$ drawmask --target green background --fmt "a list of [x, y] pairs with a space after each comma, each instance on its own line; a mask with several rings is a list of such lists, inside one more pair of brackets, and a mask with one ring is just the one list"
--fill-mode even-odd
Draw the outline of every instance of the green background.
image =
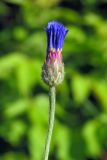
[[48, 87], [41, 81], [41, 68], [44, 62], [46, 54], [46, 35], [44, 29], [49, 21], [56, 20], [64, 24], [69, 30], [63, 48], [63, 58], [65, 65], [65, 78], [62, 84], [57, 87], [56, 117], [50, 152], [50, 160], [107, 160], [107, 19], [107, 0], [25, 0], [1, 0], [0, 3], [0, 160], [41, 160], [47, 131], [48, 119]]

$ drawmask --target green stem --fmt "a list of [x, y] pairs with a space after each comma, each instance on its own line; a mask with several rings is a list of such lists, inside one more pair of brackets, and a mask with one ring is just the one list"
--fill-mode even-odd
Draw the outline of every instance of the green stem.
[[53, 86], [51, 86], [49, 90], [49, 98], [50, 102], [49, 111], [49, 118], [48, 127], [48, 131], [46, 141], [45, 148], [44, 159], [42, 160], [48, 160], [49, 155], [50, 145], [52, 134], [54, 123], [55, 109], [55, 87]]

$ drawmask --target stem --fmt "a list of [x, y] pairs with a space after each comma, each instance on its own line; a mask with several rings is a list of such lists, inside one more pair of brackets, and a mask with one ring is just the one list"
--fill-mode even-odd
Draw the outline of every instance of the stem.
[[47, 139], [46, 137], [45, 151], [43, 160], [48, 160], [49, 155], [50, 145], [52, 134], [54, 123], [55, 109], [55, 87], [53, 86], [51, 86], [49, 90], [49, 99], [50, 103], [49, 110], [49, 117], [48, 128]]

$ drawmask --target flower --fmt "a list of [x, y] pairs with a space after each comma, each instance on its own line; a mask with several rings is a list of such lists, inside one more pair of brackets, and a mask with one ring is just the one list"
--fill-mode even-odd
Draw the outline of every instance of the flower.
[[60, 23], [53, 21], [51, 22], [49, 22], [45, 30], [47, 34], [47, 53], [46, 60], [43, 66], [42, 75], [43, 80], [49, 85], [51, 86], [53, 85], [55, 86], [62, 82], [62, 81], [64, 78], [64, 65], [62, 61], [62, 49], [64, 41], [65, 38], [68, 31], [68, 29], [67, 29]]
[[61, 24], [57, 22], [53, 21], [51, 22], [49, 22], [47, 28], [46, 27], [47, 39], [47, 45], [48, 43], [47, 48], [49, 50], [53, 49], [57, 51], [57, 50], [61, 50], [64, 42], [65, 37], [68, 31], [69, 30], [65, 28], [64, 25]]

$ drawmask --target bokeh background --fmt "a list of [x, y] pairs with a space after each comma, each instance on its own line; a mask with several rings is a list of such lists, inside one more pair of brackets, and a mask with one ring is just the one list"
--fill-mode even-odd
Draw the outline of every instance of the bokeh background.
[[63, 57], [65, 65], [65, 79], [63, 83], [57, 87], [57, 93], [56, 116], [55, 125], [52, 139], [50, 155], [50, 160], [107, 160], [107, 19], [107, 0], [1, 0], [0, 3], [0, 160], [41, 160], [47, 131], [48, 119], [48, 87], [41, 81], [41, 68], [45, 58], [46, 52], [46, 35], [44, 29], [50, 20], [56, 20], [64, 24], [69, 30], [69, 32], [66, 38], [63, 49]]

